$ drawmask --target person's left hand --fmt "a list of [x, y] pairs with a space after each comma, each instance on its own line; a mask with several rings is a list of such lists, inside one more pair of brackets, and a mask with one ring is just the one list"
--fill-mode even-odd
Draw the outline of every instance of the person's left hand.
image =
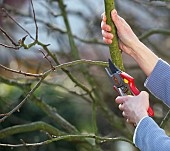
[[115, 101], [119, 104], [119, 108], [122, 112], [122, 115], [126, 118], [128, 123], [134, 124], [137, 125], [142, 118], [146, 116], [148, 116], [147, 110], [149, 106], [149, 94], [147, 92], [143, 91], [137, 96], [133, 96], [129, 95], [127, 96], [118, 96]]

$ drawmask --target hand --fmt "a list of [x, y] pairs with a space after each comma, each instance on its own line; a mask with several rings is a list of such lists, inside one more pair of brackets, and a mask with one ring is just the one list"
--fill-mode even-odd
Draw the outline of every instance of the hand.
[[123, 110], [122, 114], [127, 120], [127, 122], [133, 124], [137, 125], [142, 118], [146, 116], [148, 116], [147, 110], [149, 106], [149, 94], [147, 92], [143, 91], [137, 96], [122, 96], [117, 97], [115, 101], [119, 104], [119, 108], [122, 112]]
[[[117, 32], [119, 40], [119, 46], [121, 50], [130, 55], [134, 52], [133, 48], [135, 48], [136, 44], [141, 42], [139, 40], [125, 20], [118, 15], [116, 9], [112, 10], [111, 15], [113, 21], [117, 29]], [[111, 27], [110, 26], [106, 24], [106, 17], [104, 12], [102, 15], [102, 20], [101, 24], [103, 39], [106, 44], [111, 44], [113, 39], [115, 35], [114, 35], [110, 33], [111, 29]]]

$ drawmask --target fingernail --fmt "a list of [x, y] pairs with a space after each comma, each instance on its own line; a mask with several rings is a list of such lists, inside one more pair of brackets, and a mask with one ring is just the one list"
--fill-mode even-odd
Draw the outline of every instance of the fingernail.
[[111, 13], [114, 15], [118, 14], [117, 13], [116, 9], [113, 9]]

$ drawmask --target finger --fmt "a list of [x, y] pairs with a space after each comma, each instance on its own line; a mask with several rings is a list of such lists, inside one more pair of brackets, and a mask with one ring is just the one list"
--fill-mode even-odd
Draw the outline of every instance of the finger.
[[125, 112], [123, 111], [122, 113], [123, 117], [127, 118], [127, 116]]
[[111, 31], [111, 27], [107, 24], [105, 24], [107, 23], [102, 21], [101, 24], [101, 29], [107, 31]]
[[135, 124], [128, 119], [126, 119], [126, 121], [128, 124], [132, 124], [131, 125], [136, 127], [136, 124]]
[[110, 33], [104, 30], [102, 30], [102, 34], [104, 38], [109, 39], [113, 39], [113, 34]]
[[103, 39], [104, 43], [109, 44], [113, 43], [112, 42], [112, 40], [111, 39], [107, 39], [103, 37]]
[[128, 96], [118, 96], [115, 100], [116, 103], [118, 104], [122, 104], [126, 101]]
[[118, 108], [122, 111], [124, 110], [124, 105], [123, 104], [119, 104]]
[[132, 122], [128, 119], [127, 118], [126, 122], [134, 127], [138, 126], [137, 125], [137, 124]]
[[105, 13], [106, 12], [102, 13], [101, 17], [104, 22], [106, 22], [106, 17]]
[[120, 40], [118, 41], [119, 47], [122, 51], [123, 49], [123, 44]]
[[114, 8], [111, 12], [111, 16], [113, 21], [116, 26], [116, 28], [119, 22], [119, 18], [116, 10]]
[[148, 98], [149, 98], [149, 94], [145, 91], [141, 91], [139, 95], [144, 95]]
[[131, 124], [131, 123], [129, 119], [126, 119], [126, 122], [130, 124]]

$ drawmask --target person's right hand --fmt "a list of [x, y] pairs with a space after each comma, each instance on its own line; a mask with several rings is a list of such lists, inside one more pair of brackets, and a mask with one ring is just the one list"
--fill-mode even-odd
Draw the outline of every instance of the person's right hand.
[[[118, 15], [116, 9], [112, 10], [111, 15], [113, 21], [117, 29], [117, 32], [119, 40], [119, 46], [121, 50], [130, 55], [135, 51], [134, 49], [136, 45], [140, 42], [139, 40], [125, 20]], [[102, 31], [103, 39], [106, 44], [111, 44], [113, 39], [115, 35], [110, 34], [111, 28], [107, 23], [106, 25], [106, 17], [104, 12], [102, 15], [102, 18], [101, 27]]]
[[128, 123], [131, 123], [137, 125], [142, 118], [148, 116], [147, 110], [149, 106], [149, 95], [146, 91], [142, 91], [138, 96], [133, 96], [129, 95], [125, 96], [118, 96], [115, 101], [116, 101], [117, 104], [119, 104], [119, 108], [122, 112], [122, 114], [126, 119]]

